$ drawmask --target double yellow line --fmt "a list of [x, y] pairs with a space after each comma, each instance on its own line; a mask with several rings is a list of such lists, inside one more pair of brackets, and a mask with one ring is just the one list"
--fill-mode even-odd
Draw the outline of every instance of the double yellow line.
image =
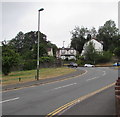
[[115, 83], [113, 83], [111, 84], [106, 86], [93, 92], [81, 97], [70, 102], [60, 107], [47, 115], [46, 117], [52, 117], [56, 115], [58, 115], [69, 108], [70, 107], [88, 98], [102, 91], [111, 87], [115, 85]]

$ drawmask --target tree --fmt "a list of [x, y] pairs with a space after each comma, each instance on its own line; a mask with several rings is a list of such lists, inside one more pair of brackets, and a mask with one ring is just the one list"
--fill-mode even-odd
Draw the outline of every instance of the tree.
[[79, 55], [81, 53], [85, 42], [87, 41], [86, 34], [87, 36], [88, 32], [87, 28], [81, 27], [83, 28], [75, 27], [75, 29], [71, 32], [72, 36], [71, 43], [71, 47], [72, 47], [79, 52]]
[[97, 32], [95, 28], [93, 26], [92, 29], [88, 29], [84, 27], [79, 28], [78, 26], [76, 27], [75, 28], [71, 33], [72, 35], [71, 43], [71, 47], [72, 47], [78, 51], [80, 55], [81, 51], [82, 52], [84, 44], [85, 44], [85, 42], [89, 41], [91, 38], [95, 38], [97, 34]]
[[104, 25], [99, 28], [97, 38], [98, 40], [103, 42], [103, 49], [106, 51], [110, 49], [111, 47], [111, 51], [114, 47], [111, 46], [114, 46], [112, 42], [114, 41], [114, 37], [118, 34], [118, 28], [117, 30], [116, 25], [114, 21], [110, 20], [109, 20], [107, 21], [106, 21]]
[[8, 46], [7, 45], [3, 45], [2, 48], [2, 71], [4, 75], [8, 75], [10, 73], [13, 66], [17, 66], [19, 62], [19, 54], [17, 53], [12, 49]]
[[116, 47], [114, 50], [115, 57], [116, 55], [120, 60], [120, 47]]
[[87, 46], [84, 53], [85, 60], [88, 62], [92, 62], [90, 63], [95, 64], [96, 63], [96, 59], [98, 55], [97, 51], [96, 51], [92, 42], [90, 42]]
[[53, 45], [49, 40], [47, 43], [47, 48], [52, 48], [53, 49], [53, 53], [54, 57], [56, 57], [56, 53], [58, 48], [57, 47], [54, 43]]
[[89, 31], [92, 38], [96, 38], [97, 32], [95, 28], [96, 27], [91, 27], [93, 28], [89, 30], [91, 31]]
[[23, 45], [24, 41], [23, 43], [25, 35], [24, 34], [21, 30], [17, 35], [16, 37], [11, 40], [10, 41], [8, 44], [9, 46], [17, 52], [20, 53], [21, 52], [23, 48]]
[[[4, 48], [6, 47], [10, 49], [9, 51], [8, 49], [7, 52], [10, 51], [12, 53], [17, 53], [21, 56], [19, 58], [20, 62], [19, 60], [20, 69], [23, 70], [32, 69], [36, 68], [37, 60], [37, 56], [38, 40], [38, 31], [34, 31], [28, 32], [24, 34], [24, 33], [20, 31], [15, 38], [14, 38], [7, 43], [8, 42], [4, 42], [3, 46], [4, 45], [5, 45]], [[40, 32], [39, 31], [40, 35], [40, 42], [39, 47], [40, 53], [40, 57], [47, 56], [48, 56], [47, 49], [48, 48], [53, 48], [53, 51], [55, 55], [57, 47], [54, 43], [53, 45], [50, 41], [47, 41], [47, 36], [44, 34]], [[4, 53], [5, 55], [6, 51], [3, 51], [3, 55]], [[7, 55], [9, 59], [9, 57], [11, 55]], [[7, 58], [3, 58], [4, 61]], [[10, 67], [12, 67], [11, 64]]]

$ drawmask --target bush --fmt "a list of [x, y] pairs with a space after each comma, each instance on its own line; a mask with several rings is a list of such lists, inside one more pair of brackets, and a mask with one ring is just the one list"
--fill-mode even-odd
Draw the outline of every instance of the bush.
[[110, 51], [104, 51], [101, 53], [97, 53], [94, 57], [93, 59], [93, 56], [91, 60], [84, 60], [84, 58], [83, 57], [79, 57], [78, 61], [76, 62], [80, 65], [84, 65], [86, 63], [87, 64], [89, 64], [87, 63], [92, 64], [105, 63], [111, 61], [111, 59], [113, 55]]
[[108, 51], [105, 51], [101, 54], [99, 54], [96, 60], [96, 63], [105, 63], [110, 61], [112, 57], [112, 53]]
[[120, 47], [116, 47], [114, 50], [115, 57], [116, 55], [119, 59], [120, 57]]
[[37, 60], [26, 60], [25, 62], [24, 60], [23, 66], [23, 70], [31, 70], [36, 68], [37, 66]]
[[78, 66], [84, 65], [85, 63], [86, 62], [80, 59], [78, 59], [77, 62]]
[[[24, 61], [23, 66], [23, 70], [29, 70], [36, 69], [37, 65], [37, 61], [38, 60], [34, 59], [35, 60], [32, 59]], [[40, 60], [40, 64], [43, 63], [41, 64], [53, 63], [54, 61], [54, 57], [41, 57]]]
[[54, 62], [54, 60], [55, 58], [51, 56], [47, 56], [49, 57], [42, 57], [40, 58], [40, 62], [44, 63], [45, 62]]
[[7, 46], [3, 46], [2, 49], [2, 72], [4, 75], [8, 75], [11, 71], [12, 67], [17, 66], [18, 66], [19, 61], [19, 57], [20, 57], [18, 53], [17, 53], [13, 50], [11, 49]]

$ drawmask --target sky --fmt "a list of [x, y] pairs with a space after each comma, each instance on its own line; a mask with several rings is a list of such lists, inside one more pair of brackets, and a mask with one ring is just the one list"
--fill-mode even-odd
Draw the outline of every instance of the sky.
[[2, 19], [2, 22], [0, 21], [2, 25], [2, 30], [0, 27], [0, 32], [2, 32], [2, 36], [0, 37], [0, 41], [6, 40], [10, 40], [13, 38], [21, 31], [25, 33], [32, 31], [37, 31], [38, 29], [38, 11], [40, 8], [44, 8], [44, 10], [40, 12], [40, 31], [46, 35], [47, 35], [47, 40], [51, 41], [52, 43], [57, 45], [58, 47], [62, 47], [63, 45], [63, 41], [65, 41], [64, 44], [66, 48], [69, 44], [70, 44], [72, 36], [70, 32], [74, 30], [75, 26], [84, 27], [88, 27], [86, 28], [90, 29], [94, 27], [98, 30], [99, 26], [103, 26], [106, 21], [111, 20], [115, 21], [117, 28], [118, 26], [118, 1], [120, 0], [38, 0], [31, 1], [29, 0], [20, 0], [22, 1], [14, 0], [3, 0], [0, 4], [0, 11], [2, 14], [0, 20]]

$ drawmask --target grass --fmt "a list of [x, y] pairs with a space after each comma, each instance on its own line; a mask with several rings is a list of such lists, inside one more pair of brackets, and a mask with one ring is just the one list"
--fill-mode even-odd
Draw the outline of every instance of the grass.
[[99, 67], [100, 65], [100, 67], [109, 66], [107, 67], [113, 66], [113, 63], [103, 63], [101, 64], [100, 64], [95, 65]]
[[[35, 80], [36, 70], [29, 70], [27, 71], [20, 71], [12, 72], [7, 76], [2, 75], [2, 84], [5, 85], [20, 83], [29, 82], [29, 81], [33, 81]], [[59, 67], [61, 68], [46, 68], [40, 69], [40, 79], [45, 79], [59, 76], [67, 74], [75, 71], [74, 69], [63, 67]], [[21, 80], [19, 83], [19, 78], [21, 78]]]

